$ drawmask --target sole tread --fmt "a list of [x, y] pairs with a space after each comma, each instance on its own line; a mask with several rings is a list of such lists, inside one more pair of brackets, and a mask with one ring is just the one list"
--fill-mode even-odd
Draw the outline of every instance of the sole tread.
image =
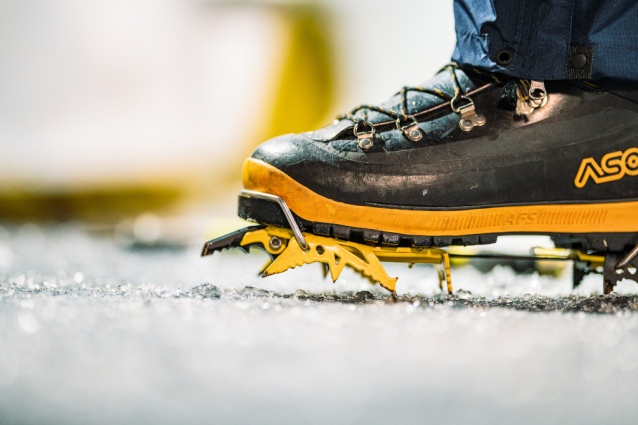
[[[293, 216], [303, 232], [308, 232], [321, 236], [333, 237], [370, 245], [433, 247], [484, 245], [496, 243], [499, 236], [512, 235], [507, 233], [497, 234], [475, 234], [452, 236], [425, 236], [400, 234], [369, 229], [350, 227], [327, 223], [310, 222], [300, 217], [293, 212]], [[568, 234], [528, 233], [546, 235], [552, 237], [557, 247], [602, 252], [625, 252], [630, 250], [638, 244], [638, 233], [604, 233]], [[244, 197], [239, 196], [239, 216], [252, 222], [280, 227], [289, 228], [288, 223], [278, 204], [264, 200]]]

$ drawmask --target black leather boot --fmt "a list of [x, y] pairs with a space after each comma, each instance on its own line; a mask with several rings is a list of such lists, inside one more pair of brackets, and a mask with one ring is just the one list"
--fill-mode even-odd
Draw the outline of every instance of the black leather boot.
[[[366, 245], [418, 248], [494, 243], [499, 235], [550, 234], [558, 247], [609, 257], [605, 263], [606, 293], [636, 258], [638, 241], [638, 101], [638, 92], [612, 93], [584, 83], [507, 80], [479, 71], [449, 65], [421, 87], [406, 87], [381, 106], [362, 105], [321, 130], [281, 136], [261, 144], [245, 163], [243, 173], [245, 191], [239, 199], [239, 216], [253, 222]], [[588, 272], [603, 264], [595, 264], [585, 268]]]

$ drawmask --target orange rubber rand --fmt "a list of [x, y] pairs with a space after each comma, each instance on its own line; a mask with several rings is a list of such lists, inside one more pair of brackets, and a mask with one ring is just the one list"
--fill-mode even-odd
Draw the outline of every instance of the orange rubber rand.
[[243, 169], [243, 184], [245, 189], [277, 195], [283, 199], [294, 213], [308, 221], [333, 224], [409, 235], [430, 236], [454, 236], [496, 233], [587, 233], [610, 232], [638, 232], [638, 202], [626, 202], [579, 204], [555, 204], [485, 208], [457, 211], [439, 211], [405, 210], [352, 205], [334, 201], [320, 195], [302, 185], [278, 169], [260, 160], [250, 158], [245, 161]]

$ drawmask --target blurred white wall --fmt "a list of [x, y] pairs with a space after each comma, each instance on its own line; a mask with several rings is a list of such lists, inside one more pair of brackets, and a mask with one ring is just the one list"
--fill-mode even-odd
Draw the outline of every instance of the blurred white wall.
[[428, 79], [444, 65], [449, 63], [456, 41], [454, 24], [452, 0], [320, 0], [330, 9], [333, 20], [334, 35], [336, 43], [335, 48], [340, 67], [339, 74], [340, 92], [338, 98], [338, 108], [342, 112], [362, 103], [378, 103], [385, 100], [405, 85], [416, 85]]
[[217, 7], [198, 1], [103, 0], [5, 1], [0, 2], [0, 158], [0, 179], [62, 190], [79, 186], [133, 182], [163, 175], [178, 178], [195, 166], [200, 173], [210, 166], [223, 166], [225, 158], [232, 154], [238, 144], [255, 136], [263, 125], [262, 112], [277, 70], [283, 37], [278, 14], [264, 8], [240, 7]]
[[[202, 180], [210, 184], [232, 173], [239, 178], [241, 159], [248, 145], [254, 146], [265, 133], [288, 39], [283, 8], [306, 4], [302, 2], [171, 0], [0, 0], [0, 190], [19, 187], [27, 190], [64, 191], [108, 185], [132, 185], [147, 181]], [[398, 0], [394, 2], [362, 0], [318, 0], [312, 4], [325, 10], [336, 80], [333, 113], [344, 112], [362, 102], [381, 102], [402, 86], [421, 83], [449, 61], [455, 42], [451, 0]]]

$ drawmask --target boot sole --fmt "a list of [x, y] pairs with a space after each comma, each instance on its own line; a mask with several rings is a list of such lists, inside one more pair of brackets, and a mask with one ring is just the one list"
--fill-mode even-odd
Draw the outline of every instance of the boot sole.
[[[374, 245], [379, 244], [393, 246], [436, 246], [489, 244], [496, 242], [498, 235], [550, 235], [559, 247], [591, 250], [601, 252], [622, 252], [632, 249], [638, 242], [638, 202], [616, 202], [581, 204], [561, 204], [510, 206], [441, 211], [402, 209], [398, 206], [390, 208], [351, 205], [334, 201], [315, 193], [276, 168], [262, 161], [251, 158], [245, 162], [243, 172], [244, 185], [246, 189], [280, 196], [288, 205], [302, 231]], [[289, 227], [279, 205], [265, 200], [239, 197], [239, 216], [247, 220], [282, 227]]]

